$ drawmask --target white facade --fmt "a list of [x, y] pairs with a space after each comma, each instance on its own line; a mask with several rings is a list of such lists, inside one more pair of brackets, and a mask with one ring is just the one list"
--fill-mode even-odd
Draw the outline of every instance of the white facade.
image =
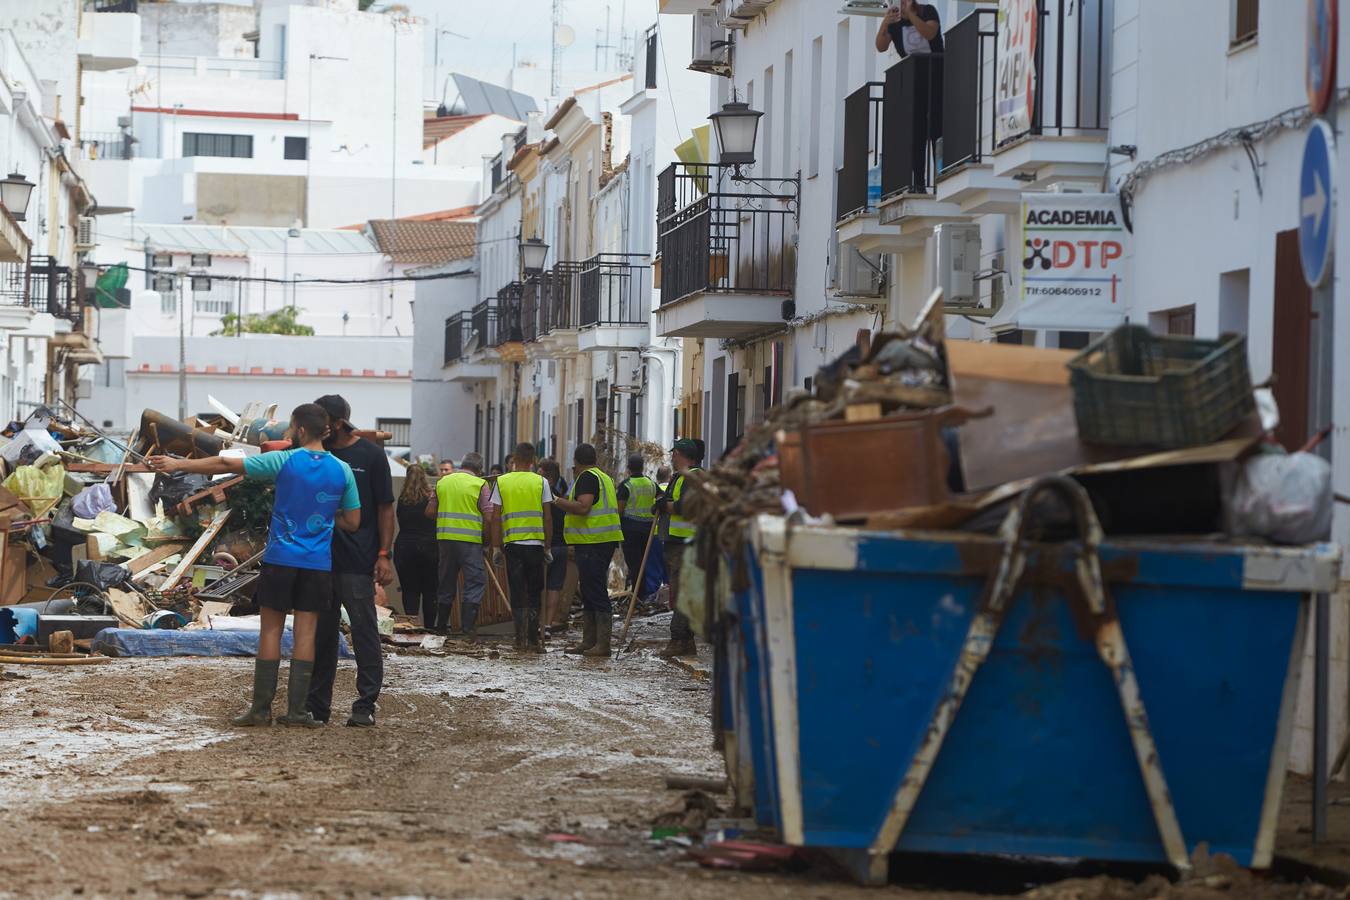
[[[213, 4], [158, 4], [143, 25], [144, 68], [131, 73], [101, 73], [87, 77], [83, 90], [89, 106], [84, 126], [91, 181], [104, 206], [135, 207], [139, 221], [274, 226], [342, 227], [374, 218], [398, 218], [473, 205], [480, 200], [477, 155], [447, 146], [445, 163], [427, 164], [423, 154], [422, 20], [399, 13], [358, 12], [356, 1], [258, 0], [254, 8]], [[241, 53], [255, 30], [257, 57]], [[129, 149], [123, 134], [135, 137]]]

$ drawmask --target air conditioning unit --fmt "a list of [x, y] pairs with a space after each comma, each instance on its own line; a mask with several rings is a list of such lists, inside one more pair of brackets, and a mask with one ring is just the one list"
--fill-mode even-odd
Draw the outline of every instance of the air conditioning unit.
[[720, 22], [723, 27], [741, 29], [745, 27], [771, 4], [774, 0], [722, 0]]
[[74, 249], [78, 252], [86, 252], [94, 249], [96, 242], [96, 219], [92, 216], [79, 216], [77, 222], [77, 229]]
[[943, 289], [945, 307], [977, 307], [979, 303], [979, 290], [977, 276], [980, 269], [981, 249], [980, 226], [973, 224], [945, 224], [937, 226], [937, 266], [939, 286]]
[[863, 253], [852, 247], [839, 245], [837, 236], [832, 240], [831, 275], [830, 289], [837, 298], [853, 302], [869, 303], [885, 299], [889, 277], [890, 255], [879, 251]]
[[693, 14], [692, 60], [689, 66], [690, 70], [713, 74], [730, 75], [729, 54], [730, 44], [726, 30], [721, 26], [718, 12], [713, 9], [701, 9]]
[[840, 14], [882, 17], [886, 14], [887, 10], [895, 0], [848, 0], [839, 11]]

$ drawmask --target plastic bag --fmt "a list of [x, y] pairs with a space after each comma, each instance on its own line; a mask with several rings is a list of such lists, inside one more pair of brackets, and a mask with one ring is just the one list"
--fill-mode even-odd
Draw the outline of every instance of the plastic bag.
[[114, 587], [119, 587], [130, 584], [131, 572], [126, 568], [118, 564], [98, 561], [80, 560], [77, 564], [74, 581], [91, 584], [104, 591]]
[[93, 519], [105, 511], [115, 511], [116, 507], [112, 497], [109, 485], [103, 481], [84, 488], [73, 500], [72, 507], [74, 515], [84, 519]]
[[166, 508], [177, 505], [187, 497], [206, 489], [211, 480], [209, 476], [190, 473], [177, 472], [169, 474], [161, 473], [157, 475], [149, 494], [149, 502], [153, 505], [162, 500]]
[[35, 466], [20, 466], [4, 480], [3, 486], [24, 501], [47, 499], [56, 500], [63, 496], [65, 472], [61, 465], [50, 465], [41, 469]]
[[1282, 544], [1304, 544], [1328, 540], [1331, 532], [1333, 509], [1332, 472], [1330, 464], [1320, 456], [1301, 452], [1293, 454], [1264, 453], [1253, 456], [1239, 470], [1228, 495], [1228, 527], [1233, 536], [1258, 537]]

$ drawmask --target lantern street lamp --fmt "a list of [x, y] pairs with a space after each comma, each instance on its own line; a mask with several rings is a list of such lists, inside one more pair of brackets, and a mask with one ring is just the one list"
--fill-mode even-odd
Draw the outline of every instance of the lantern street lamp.
[[84, 287], [87, 293], [91, 294], [95, 291], [100, 271], [98, 265], [91, 261], [86, 261], [79, 266]]
[[16, 172], [10, 174], [0, 182], [0, 201], [16, 221], [24, 221], [30, 198], [35, 185], [27, 180], [23, 175]]
[[520, 243], [520, 251], [523, 269], [526, 275], [539, 275], [543, 270], [549, 248], [548, 244], [536, 236]]
[[759, 120], [765, 113], [751, 109], [747, 102], [734, 101], [724, 104], [721, 110], [709, 116], [716, 130], [720, 149], [720, 160], [721, 164], [753, 165], [755, 161], [755, 149]]

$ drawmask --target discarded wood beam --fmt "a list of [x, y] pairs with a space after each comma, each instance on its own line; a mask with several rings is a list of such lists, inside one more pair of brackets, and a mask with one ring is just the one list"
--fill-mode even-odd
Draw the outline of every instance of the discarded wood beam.
[[176, 539], [174, 542], [164, 544], [125, 563], [125, 567], [134, 575], [139, 573], [157, 563], [162, 561], [175, 554], [181, 552], [187, 542]]
[[179, 583], [190, 568], [220, 532], [233, 510], [228, 508], [217, 511], [211, 522], [202, 533], [160, 587], [162, 591], [169, 591]]
[[83, 665], [107, 663], [113, 660], [109, 657], [94, 656], [84, 657], [52, 657], [16, 655], [14, 656], [0, 655], [0, 664], [33, 665], [60, 666]]
[[728, 781], [724, 778], [720, 778], [678, 774], [667, 774], [664, 779], [668, 790], [699, 790], [711, 793], [725, 793], [728, 789]]
[[146, 473], [154, 471], [142, 464], [136, 464], [128, 463], [124, 465], [120, 464], [100, 462], [88, 462], [86, 463], [67, 463], [64, 467], [67, 472], [75, 473], [103, 474], [108, 475], [117, 471], [120, 465], [124, 473]]

